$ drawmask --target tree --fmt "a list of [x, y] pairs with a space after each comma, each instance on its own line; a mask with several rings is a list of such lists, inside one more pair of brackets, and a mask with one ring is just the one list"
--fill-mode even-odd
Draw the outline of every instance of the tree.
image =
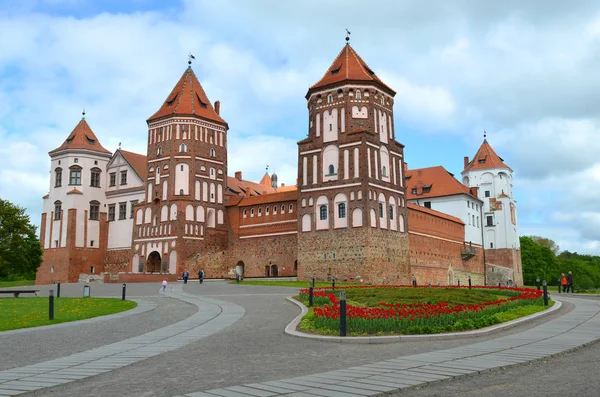
[[31, 224], [29, 216], [25, 213], [25, 209], [13, 204], [6, 200], [0, 199], [0, 279], [4, 278], [19, 279], [34, 279], [36, 272], [42, 261], [42, 248], [39, 240], [36, 234], [36, 227]]
[[520, 237], [521, 253], [524, 283], [527, 285], [534, 285], [537, 277], [540, 277], [540, 280], [546, 279], [550, 284], [555, 277], [556, 269], [556, 257], [550, 249], [537, 243], [530, 237]]
[[539, 236], [530, 236], [531, 239], [536, 243], [551, 250], [556, 257], [560, 252], [560, 247], [551, 239]]

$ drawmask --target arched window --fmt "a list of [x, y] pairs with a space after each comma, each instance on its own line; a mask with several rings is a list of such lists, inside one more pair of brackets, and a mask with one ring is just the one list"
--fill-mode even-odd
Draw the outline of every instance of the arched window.
[[78, 166], [71, 166], [70, 169], [70, 174], [69, 185], [81, 185], [81, 180], [82, 168]]
[[320, 220], [326, 220], [327, 218], [327, 206], [325, 205], [321, 205], [320, 208]]
[[383, 207], [383, 203], [379, 202], [378, 204], [379, 210], [379, 217], [382, 218], [384, 217]]
[[243, 212], [243, 216], [244, 218], [247, 217], [247, 209], [244, 209]]
[[345, 218], [346, 216], [346, 207], [345, 203], [339, 203], [338, 206], [338, 217], [341, 218]]
[[184, 190], [182, 189], [180, 189], [179, 194], [182, 195], [184, 194]]
[[327, 97], [327, 101], [328, 103], [332, 103], [333, 101], [333, 95], [331, 94], [330, 93]]
[[184, 153], [185, 151], [186, 153], [186, 149], [187, 149], [185, 144], [182, 143], [180, 146], [180, 152]]
[[393, 205], [390, 204], [389, 207], [389, 219], [392, 220], [394, 219], [394, 209]]
[[61, 187], [62, 185], [62, 168], [59, 167], [55, 169], [55, 187]]
[[61, 218], [61, 208], [62, 204], [61, 201], [55, 201], [54, 203], [55, 207], [54, 212], [54, 220], [60, 220]]
[[361, 98], [361, 92], [360, 90], [356, 90], [356, 93], [355, 98], [358, 100], [362, 99]]
[[214, 148], [211, 148], [210, 151], [210, 157], [216, 157], [216, 152]]
[[382, 169], [382, 175], [383, 177], [387, 177], [387, 170], [386, 166], [383, 166]]
[[330, 164], [329, 167], [329, 175], [334, 175], [335, 173], [335, 168], [333, 164]]
[[162, 147], [158, 147], [157, 150], [157, 156], [160, 156], [162, 153]]
[[99, 220], [99, 214], [100, 202], [95, 200], [94, 201], [90, 201], [89, 218], [91, 220]]

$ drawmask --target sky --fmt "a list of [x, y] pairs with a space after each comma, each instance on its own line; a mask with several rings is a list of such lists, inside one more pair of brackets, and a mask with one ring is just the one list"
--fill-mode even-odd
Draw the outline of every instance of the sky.
[[600, 255], [600, 116], [600, 5], [597, 1], [509, 0], [498, 2], [471, 0], [438, 1], [382, 0], [361, 1], [341, 0], [209, 0], [0, 0], [0, 196], [26, 208], [34, 223], [39, 224], [43, 198], [50, 186], [48, 152], [61, 144], [78, 122], [85, 107], [86, 119], [104, 147], [112, 151], [118, 148], [146, 154], [147, 118], [157, 111], [187, 66], [188, 54], [196, 56], [192, 66], [211, 101], [221, 100], [221, 115], [228, 123], [229, 174], [242, 169], [244, 179], [258, 181], [268, 167], [279, 175], [279, 182], [294, 185], [297, 177], [297, 142], [307, 136], [308, 118], [305, 96], [308, 88], [322, 77], [345, 43], [346, 29], [351, 31], [351, 45], [385, 83], [396, 91], [394, 111], [396, 139], [405, 145], [405, 157], [410, 169], [441, 165], [460, 179], [464, 156], [474, 157], [486, 130], [488, 142], [513, 170], [520, 235], [539, 235], [553, 239], [563, 250]]

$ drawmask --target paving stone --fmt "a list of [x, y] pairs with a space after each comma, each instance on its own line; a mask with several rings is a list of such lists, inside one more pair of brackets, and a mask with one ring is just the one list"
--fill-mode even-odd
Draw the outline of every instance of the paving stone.
[[280, 387], [293, 390], [299, 391], [303, 391], [311, 388], [312, 386], [299, 385], [299, 384], [292, 383], [281, 381], [269, 381], [262, 384], [264, 384], [277, 387]]
[[277, 393], [281, 394], [293, 392], [295, 391], [292, 389], [280, 387], [273, 386], [259, 383], [255, 383], [251, 384], [247, 384], [243, 386], [251, 387], [256, 389], [260, 389]]
[[331, 390], [318, 388], [313, 388], [315, 389], [310, 389], [305, 392], [308, 393], [319, 396], [332, 397], [343, 397], [362, 396], [362, 394], [358, 394], [354, 393]]
[[269, 397], [274, 396], [279, 394], [277, 393], [270, 392], [263, 390], [255, 389], [250, 387], [244, 386], [234, 386], [232, 387], [227, 387], [226, 390], [231, 390], [237, 392], [243, 393], [248, 395], [260, 397]]

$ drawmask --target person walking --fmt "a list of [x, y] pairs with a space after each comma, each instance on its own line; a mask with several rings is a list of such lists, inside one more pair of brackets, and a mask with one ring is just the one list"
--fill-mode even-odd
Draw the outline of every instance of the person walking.
[[187, 283], [189, 277], [189, 273], [186, 269], [186, 271], [184, 271], [182, 277], [184, 281], [184, 284], [188, 284]]
[[167, 280], [165, 279], [163, 279], [162, 284], [162, 292], [165, 292], [166, 288], [168, 284]]
[[203, 283], [204, 275], [204, 271], [202, 270], [200, 270], [198, 274], [199, 276], [199, 283], [201, 284]]
[[562, 273], [561, 276], [561, 284], [563, 293], [566, 293], [567, 288], [568, 284], [568, 281], [564, 273]]
[[573, 280], [572, 273], [573, 272], [569, 271], [566, 278], [567, 278], [567, 292], [571, 291], [571, 293], [574, 293]]

